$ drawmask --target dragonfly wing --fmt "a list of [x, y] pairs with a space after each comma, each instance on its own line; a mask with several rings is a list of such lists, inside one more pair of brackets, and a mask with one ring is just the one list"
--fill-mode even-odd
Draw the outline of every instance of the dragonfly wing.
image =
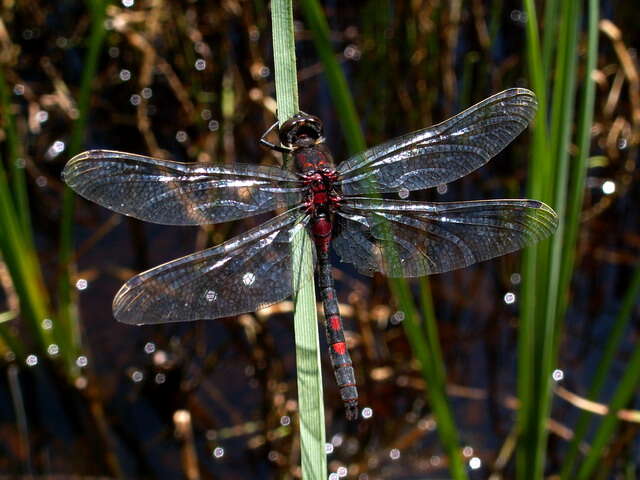
[[344, 200], [339, 211], [338, 232], [333, 242], [334, 247], [343, 261], [354, 264], [361, 273], [369, 275], [377, 271], [391, 277], [413, 277], [450, 271], [514, 251], [550, 236], [557, 227], [557, 216], [553, 210], [542, 202], [531, 200], [490, 200], [444, 203], [434, 203], [358, 198]]
[[338, 165], [337, 170], [341, 177], [340, 183], [344, 195], [359, 195], [374, 192], [396, 192], [402, 189], [419, 190], [444, 184], [462, 177], [482, 166], [505, 147], [525, 129], [535, 114], [537, 106], [535, 95], [527, 89], [513, 88], [488, 98], [440, 124], [405, 135], [367, 150], [352, 157]]
[[[305, 226], [308, 222], [308, 216], [296, 209], [284, 213], [261, 225], [220, 245], [177, 259], [144, 272], [127, 281], [113, 299], [113, 312], [117, 320], [130, 324], [153, 324], [202, 319], [214, 319], [254, 311], [282, 300], [291, 295], [294, 289], [291, 257], [293, 235], [300, 230], [304, 239], [310, 242]], [[313, 281], [313, 270], [303, 272], [302, 282]]]
[[293, 173], [278, 168], [244, 164], [237, 164], [231, 167], [202, 163], [182, 163], [121, 152], [102, 150], [92, 150], [77, 155], [68, 162], [63, 171], [63, 179], [71, 188], [84, 197], [117, 212], [150, 222], [172, 225], [193, 225], [219, 223], [291, 206], [301, 202], [303, 195], [303, 186]]

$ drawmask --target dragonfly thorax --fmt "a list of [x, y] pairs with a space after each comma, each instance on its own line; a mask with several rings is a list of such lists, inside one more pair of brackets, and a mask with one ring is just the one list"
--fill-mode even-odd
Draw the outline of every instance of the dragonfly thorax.
[[307, 174], [315, 172], [328, 173], [335, 172], [335, 169], [332, 156], [325, 144], [314, 144], [304, 148], [295, 149], [293, 154], [296, 167], [303, 174]]
[[325, 168], [317, 170], [310, 170], [302, 174], [303, 181], [307, 188], [307, 196], [305, 203], [308, 212], [315, 216], [326, 213], [333, 213], [334, 210], [339, 207], [339, 203], [342, 198], [336, 188], [335, 183], [337, 179], [337, 172], [331, 168]]

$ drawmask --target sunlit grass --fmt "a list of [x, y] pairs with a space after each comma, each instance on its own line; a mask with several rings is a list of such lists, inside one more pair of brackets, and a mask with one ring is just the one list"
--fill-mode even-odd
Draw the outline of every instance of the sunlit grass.
[[[59, 258], [60, 270], [58, 283], [56, 328], [60, 333], [60, 346], [67, 364], [68, 370], [75, 371], [75, 359], [81, 348], [81, 344], [78, 308], [72, 285], [72, 275], [74, 264], [72, 257], [73, 247], [73, 220], [75, 195], [70, 188], [65, 186], [62, 201], [62, 215], [60, 223], [60, 237]], [[106, 34], [105, 24], [107, 0], [87, 0], [90, 12], [91, 24], [87, 52], [85, 56], [80, 87], [77, 100], [78, 116], [73, 125], [68, 149], [69, 157], [79, 153], [84, 143], [85, 132], [90, 108], [90, 101], [97, 70], [99, 58]]]
[[[593, 438], [590, 449], [584, 459], [578, 463], [578, 478], [584, 479], [591, 478], [601, 459], [604, 448], [612, 438], [614, 430], [618, 422], [617, 413], [620, 409], [625, 407], [631, 399], [640, 380], [640, 346], [636, 346], [626, 366], [624, 374], [612, 396], [609, 405], [609, 413], [600, 423]], [[611, 328], [592, 379], [592, 383], [588, 392], [588, 399], [596, 400], [602, 394], [605, 381], [609, 378], [614, 360], [623, 340], [623, 335], [629, 323], [634, 308], [640, 295], [640, 267], [636, 267], [634, 273], [624, 297], [621, 307]], [[576, 464], [580, 444], [584, 441], [592, 416], [589, 412], [581, 412], [574, 431], [574, 435], [564, 459], [561, 478], [565, 479], [572, 478]]]
[[[26, 322], [30, 336], [29, 340], [14, 336], [7, 328], [10, 323], [0, 326], [0, 336], [8, 348], [22, 361], [34, 346], [45, 356], [50, 344], [57, 345], [57, 357], [62, 360], [68, 378], [74, 378], [79, 371], [75, 361], [82, 348], [77, 319], [76, 306], [71, 294], [73, 290], [68, 268], [71, 259], [73, 214], [72, 207], [73, 195], [66, 191], [62, 228], [63, 234], [60, 249], [63, 273], [58, 284], [58, 311], [54, 314], [51, 300], [43, 279], [42, 267], [33, 240], [32, 223], [28, 200], [22, 140], [17, 130], [7, 82], [4, 73], [0, 70], [0, 103], [7, 146], [8, 157], [4, 163], [9, 166], [8, 172], [0, 163], [0, 229], [3, 233], [0, 237], [0, 250], [9, 272], [20, 303], [20, 318]], [[89, 48], [84, 66], [78, 104], [78, 116], [73, 128], [69, 149], [71, 153], [79, 151], [83, 142], [89, 110], [91, 87], [95, 77], [100, 51], [105, 33], [104, 21], [107, 1], [89, 2], [93, 21], [89, 41]]]
[[[14, 115], [10, 104], [9, 89], [4, 75], [0, 70], [0, 105], [6, 137], [8, 156], [5, 163], [10, 166], [8, 173], [0, 162], [0, 236], [0, 251], [10, 274], [16, 292], [20, 301], [21, 316], [27, 323], [34, 342], [42, 352], [46, 351], [46, 346], [53, 341], [53, 332], [42, 327], [42, 321], [49, 316], [49, 301], [33, 240], [29, 207], [26, 195], [26, 180], [20, 142], [16, 129]], [[22, 360], [29, 346], [7, 329], [7, 325], [1, 325], [0, 334], [5, 344]]]
[[[598, 15], [597, 2], [590, 2], [588, 13], [588, 36], [585, 75], [577, 76], [579, 28], [583, 12], [579, 1], [545, 3], [543, 41], [539, 40], [538, 12], [533, 1], [526, 0], [525, 9], [529, 21], [527, 27], [527, 54], [531, 84], [539, 98], [540, 108], [533, 135], [533, 149], [529, 172], [529, 195], [549, 203], [558, 212], [560, 219], [559, 229], [550, 241], [528, 250], [525, 255], [519, 343], [518, 394], [521, 404], [518, 416], [519, 434], [517, 472], [519, 478], [542, 478], [546, 462], [547, 438], [547, 424], [551, 409], [551, 372], [556, 368], [563, 321], [566, 314], [584, 191], [594, 105], [594, 85], [591, 76], [597, 56], [597, 31]], [[578, 155], [570, 155], [569, 146], [575, 133], [574, 125], [578, 125], [577, 135]], [[580, 106], [576, 106], [576, 91], [581, 89]], [[565, 465], [566, 474], [572, 467]]]
[[[304, 478], [326, 478], [327, 472], [325, 446], [325, 425], [318, 327], [314, 284], [313, 279], [313, 256], [308, 235], [303, 228], [295, 236], [292, 246], [294, 319], [299, 415], [301, 466]], [[276, 92], [278, 108], [278, 118], [280, 125], [299, 111], [294, 29], [292, 0], [275, 0], [271, 3]]]

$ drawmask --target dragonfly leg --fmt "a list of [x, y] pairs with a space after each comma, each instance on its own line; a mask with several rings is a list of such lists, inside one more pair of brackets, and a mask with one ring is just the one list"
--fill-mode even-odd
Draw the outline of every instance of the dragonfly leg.
[[282, 145], [277, 145], [269, 141], [266, 137], [279, 125], [277, 121], [263, 133], [259, 141], [260, 144], [275, 151], [282, 153], [289, 153], [293, 150], [289, 147], [286, 147]]

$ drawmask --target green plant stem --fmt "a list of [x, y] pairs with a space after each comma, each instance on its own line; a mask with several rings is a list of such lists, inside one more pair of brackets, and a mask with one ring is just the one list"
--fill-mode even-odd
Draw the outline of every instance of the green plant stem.
[[[438, 424], [438, 431], [439, 437], [449, 457], [449, 469], [453, 479], [464, 479], [468, 478], [466, 467], [461, 453], [459, 437], [455, 422], [454, 415], [447, 398], [446, 391], [446, 372], [443, 354], [440, 345], [440, 339], [430, 286], [426, 277], [421, 277], [419, 281], [422, 312], [424, 319], [423, 336], [413, 334], [417, 333], [416, 326], [410, 322], [404, 326], [414, 350], [420, 350], [431, 353], [428, 359], [422, 354], [418, 357], [421, 363], [426, 360], [430, 361], [430, 373], [423, 367], [423, 377], [429, 386], [430, 398]], [[426, 341], [428, 349], [424, 348], [423, 337]], [[436, 388], [431, 382], [436, 379]]]
[[[15, 210], [11, 196], [5, 171], [0, 157], [0, 226], [2, 230], [0, 237], [0, 252], [10, 274], [17, 293], [20, 299], [21, 315], [25, 317], [32, 331], [38, 332], [46, 310], [37, 288], [39, 284], [35, 278], [33, 282], [28, 281], [31, 270], [28, 258], [30, 253], [24, 248], [19, 222], [15, 215]], [[9, 348], [20, 358], [24, 358], [24, 349], [19, 339], [12, 334], [6, 326], [2, 325], [0, 329], [0, 335]], [[35, 335], [40, 348], [44, 348], [46, 344], [42, 335]]]
[[[20, 154], [21, 148], [11, 104], [10, 91], [4, 73], [4, 67], [0, 65], [0, 113], [6, 138], [8, 158], [7, 163], [11, 177], [10, 183], [0, 158], [0, 233], [0, 252], [9, 271], [21, 303], [21, 312], [33, 333], [39, 348], [43, 349], [50, 341], [51, 334], [42, 328], [42, 320], [47, 317], [49, 303], [33, 241], [25, 171]], [[22, 358], [24, 349], [21, 341], [4, 326], [0, 329], [0, 336], [18, 357]]]
[[[58, 313], [56, 329], [56, 338], [59, 343], [69, 371], [75, 372], [75, 358], [80, 348], [80, 336], [76, 301], [72, 298], [71, 277], [71, 268], [73, 244], [73, 237], [72, 233], [74, 210], [74, 194], [69, 187], [65, 186], [62, 202], [62, 211], [60, 229], [60, 241], [59, 258], [60, 272], [58, 282]], [[99, 57], [106, 34], [104, 24], [106, 13], [107, 0], [88, 0], [91, 18], [91, 29], [88, 49], [85, 58], [77, 104], [78, 116], [74, 123], [69, 144], [68, 151], [70, 157], [78, 153], [83, 145], [92, 89], [95, 81]]]
[[[534, 393], [536, 389], [534, 378], [536, 355], [535, 343], [538, 332], [536, 326], [538, 291], [538, 278], [544, 276], [538, 270], [538, 257], [542, 255], [542, 245], [526, 248], [523, 255], [522, 302], [520, 312], [520, 323], [518, 331], [518, 364], [517, 389], [520, 406], [517, 413], [517, 421], [519, 437], [516, 459], [516, 468], [519, 478], [525, 478], [526, 473], [531, 467], [531, 453], [535, 447], [534, 431], [535, 411]], [[537, 14], [533, 0], [524, 0], [524, 8], [528, 19], [526, 29], [526, 48], [530, 81], [538, 99], [538, 112], [533, 131], [532, 151], [527, 188], [530, 197], [548, 201], [550, 195], [545, 195], [545, 186], [550, 173], [550, 166], [546, 158], [547, 146], [547, 94], [538, 28]]]
[[[314, 288], [311, 246], [307, 233], [303, 228], [294, 238], [292, 249], [293, 253], [292, 258], [295, 308], [294, 319], [300, 422], [300, 427], [303, 479], [326, 479], [325, 435], [322, 380], [319, 346], [319, 340]], [[271, 4], [276, 93], [278, 105], [278, 118], [280, 125], [299, 110], [298, 103], [297, 77], [292, 4], [290, 0], [273, 0]]]
[[[21, 316], [25, 319], [30, 330], [34, 335], [38, 347], [43, 352], [51, 341], [51, 332], [42, 328], [42, 320], [48, 317], [49, 302], [32, 236], [29, 206], [27, 198], [24, 168], [18, 164], [20, 147], [9, 96], [9, 89], [0, 67], [0, 107], [5, 130], [9, 156], [7, 160], [11, 174], [11, 185], [0, 157], [0, 252], [8, 269], [20, 301]], [[0, 330], [0, 336], [20, 359], [24, 353], [24, 347], [19, 339], [3, 326]], [[14, 195], [10, 195], [12, 184]]]
[[536, 432], [537, 442], [534, 459], [534, 478], [542, 478], [546, 456], [547, 424], [551, 406], [551, 374], [557, 360], [557, 339], [559, 330], [557, 312], [560, 275], [564, 245], [564, 232], [569, 166], [569, 147], [573, 123], [575, 87], [576, 85], [575, 74], [577, 63], [577, 42], [580, 13], [579, 0], [563, 2], [556, 70], [551, 129], [551, 146], [553, 155], [556, 160], [556, 169], [553, 206], [559, 217], [558, 229], [551, 239], [551, 248], [546, 280], [546, 293], [543, 297], [545, 304], [542, 311], [542, 335], [538, 339], [540, 343], [540, 367], [536, 373], [538, 377], [538, 420]]
[[458, 434], [446, 394], [446, 375], [442, 355], [440, 350], [437, 327], [427, 280], [423, 277], [420, 281], [422, 305], [425, 319], [425, 325], [421, 325], [419, 312], [415, 306], [408, 282], [404, 279], [394, 278], [388, 280], [393, 294], [405, 317], [403, 325], [412, 350], [420, 365], [422, 375], [428, 387], [428, 395], [437, 423], [437, 433], [449, 460], [449, 472], [454, 479], [468, 479], [466, 470], [459, 446]]
[[274, 58], [276, 96], [278, 104], [278, 119], [281, 125], [288, 119], [299, 111], [296, 62], [292, 4], [291, 0], [278, 0], [271, 3]]
[[490, 5], [489, 25], [489, 29], [490, 44], [493, 45], [497, 34], [500, 27], [500, 18], [503, 11], [503, 0], [493, 0]]
[[11, 184], [13, 188], [14, 202], [16, 209], [16, 216], [21, 226], [23, 239], [29, 247], [33, 248], [33, 241], [25, 171], [24, 164], [24, 159], [20, 158], [21, 147], [16, 128], [14, 114], [12, 111], [11, 106], [9, 90], [4, 73], [3, 67], [0, 64], [0, 111], [3, 122], [3, 129], [5, 133], [8, 149], [8, 165], [12, 180]]
[[[621, 307], [608, 336], [590, 386], [587, 396], [589, 400], [596, 400], [601, 393], [606, 380], [609, 376], [612, 365], [626, 329], [632, 316], [632, 312], [640, 296], [640, 266], [636, 266], [631, 281], [623, 299]], [[579, 450], [579, 446], [587, 433], [592, 414], [583, 410], [580, 415], [574, 429], [574, 434], [564, 459], [561, 472], [561, 479], [568, 479], [572, 476]]]
[[[560, 288], [565, 294], [559, 298], [558, 317], [563, 319], [567, 309], [571, 276], [575, 262], [577, 233], [579, 228], [591, 137], [591, 129], [595, 96], [595, 83], [590, 75], [596, 68], [598, 45], [598, 29], [599, 15], [598, 0], [589, 0], [588, 9], [588, 26], [587, 55], [583, 92], [581, 106], [580, 124], [578, 130], [578, 146], [579, 150], [572, 167], [571, 177], [573, 181], [567, 212], [567, 223], [565, 237], [565, 253], [561, 271]], [[640, 268], [636, 268], [633, 279], [625, 297], [621, 311], [617, 317], [595, 373], [588, 397], [594, 400], [599, 394], [625, 327], [630, 317], [630, 312], [640, 291]], [[573, 470], [579, 447], [586, 433], [591, 416], [586, 412], [581, 412], [574, 431], [574, 436], [565, 455], [560, 478], [567, 480]]]
[[551, 69], [553, 56], [557, 45], [558, 37], [559, 4], [558, 0], [548, 0], [545, 2], [544, 15], [544, 23], [542, 45], [542, 66], [547, 89], [552, 77], [550, 73]]
[[325, 16], [317, 0], [300, 0], [300, 5], [304, 14], [306, 22], [312, 32], [314, 45], [322, 62], [334, 105], [342, 126], [349, 151], [355, 153], [364, 149], [365, 141], [352, 97], [346, 79], [338, 62], [331, 44], [329, 27]]
[[580, 105], [577, 146], [579, 151], [572, 161], [570, 174], [571, 186], [567, 203], [564, 245], [559, 290], [562, 294], [558, 297], [558, 319], [564, 318], [569, 300], [569, 289], [576, 256], [576, 242], [580, 225], [591, 139], [591, 131], [595, 98], [595, 82], [592, 75], [596, 68], [598, 48], [598, 35], [599, 9], [597, 0], [589, 0], [588, 8], [587, 47], [584, 81]]
[[[574, 110], [575, 76], [577, 60], [577, 43], [580, 14], [580, 1], [547, 2], [545, 19], [553, 17], [550, 26], [554, 31], [557, 25], [558, 37], [555, 41], [553, 32], [545, 32], [544, 52], [541, 52], [535, 6], [532, 0], [525, 0], [525, 10], [529, 19], [527, 29], [527, 52], [532, 83], [540, 99], [540, 109], [534, 132], [533, 157], [530, 168], [529, 194], [551, 204], [559, 215], [559, 227], [553, 238], [526, 252], [523, 268], [524, 275], [523, 286], [522, 323], [520, 328], [518, 393], [522, 404], [517, 418], [521, 437], [518, 448], [517, 465], [518, 478], [542, 478], [545, 464], [547, 425], [551, 404], [551, 372], [557, 360], [557, 354], [560, 319], [558, 307], [564, 299], [565, 291], [561, 289], [563, 257], [567, 249], [564, 233], [570, 164], [569, 147]], [[550, 63], [555, 63], [552, 104], [547, 117], [547, 84], [551, 85]], [[551, 61], [555, 51], [555, 62]], [[550, 120], [550, 127], [545, 126]]]
[[609, 412], [602, 421], [594, 436], [590, 450], [578, 470], [577, 479], [582, 480], [593, 478], [593, 473], [597, 466], [601, 463], [604, 449], [610, 441], [614, 431], [619, 421], [617, 414], [631, 399], [636, 392], [637, 387], [640, 382], [640, 345], [636, 344], [634, 351], [629, 361], [625, 367], [625, 372], [621, 381], [616, 389], [609, 405]]
[[300, 419], [300, 436], [303, 478], [321, 479], [326, 478], [325, 427], [320, 348], [313, 276], [313, 256], [309, 237], [305, 229], [300, 229], [294, 240], [292, 262], [294, 273], [294, 320], [297, 378]]
[[[538, 284], [545, 274], [538, 261], [544, 254], [544, 245], [549, 241], [525, 249], [523, 260], [522, 302], [520, 312], [520, 323], [518, 331], [518, 364], [517, 389], [520, 406], [517, 413], [518, 432], [520, 436], [516, 458], [517, 472], [522, 477], [531, 467], [530, 456], [535, 447], [534, 430], [535, 432], [536, 406], [533, 394], [536, 390], [535, 377], [536, 365], [536, 341], [539, 334], [536, 320], [539, 313], [537, 301], [539, 297]], [[532, 152], [530, 164], [527, 190], [530, 197], [548, 202], [551, 199], [546, 187], [552, 171], [551, 159], [548, 159], [547, 132], [547, 93], [538, 27], [537, 14], [533, 0], [524, 0], [524, 6], [528, 20], [526, 26], [526, 46], [529, 74], [532, 87], [538, 97], [538, 113], [533, 129]]]

